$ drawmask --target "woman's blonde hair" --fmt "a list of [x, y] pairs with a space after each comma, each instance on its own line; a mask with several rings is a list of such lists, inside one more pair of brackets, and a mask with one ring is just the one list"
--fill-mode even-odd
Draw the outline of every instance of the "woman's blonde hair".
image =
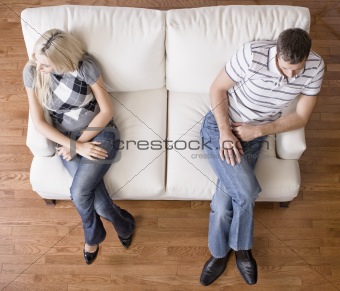
[[[52, 29], [45, 32], [37, 41], [34, 47], [31, 60], [28, 63], [34, 67], [38, 67], [35, 60], [35, 54], [40, 54], [46, 56], [50, 64], [55, 70], [55, 74], [63, 74], [72, 72], [78, 69], [79, 63], [85, 52], [80, 42], [71, 35], [70, 34], [58, 29]], [[36, 69], [33, 83], [33, 87], [40, 104], [49, 108], [48, 101], [51, 95], [51, 79], [50, 74], [46, 74], [42, 73]]]

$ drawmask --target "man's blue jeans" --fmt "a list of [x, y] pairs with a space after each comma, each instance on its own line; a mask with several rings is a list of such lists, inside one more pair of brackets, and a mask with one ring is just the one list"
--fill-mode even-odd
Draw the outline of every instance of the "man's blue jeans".
[[[99, 146], [105, 149], [109, 156], [104, 160], [99, 160], [91, 161], [84, 157], [78, 155], [70, 161], [62, 160], [66, 168], [73, 178], [73, 181], [70, 190], [73, 202], [81, 217], [85, 238], [85, 242], [89, 245], [98, 245], [106, 238], [106, 232], [102, 222], [100, 216], [112, 223], [118, 235], [123, 238], [128, 238], [132, 233], [134, 229], [134, 218], [130, 213], [114, 204], [104, 184], [103, 177], [110, 167], [117, 152], [119, 143], [119, 132], [112, 122], [109, 126], [99, 133], [93, 140], [102, 142]], [[66, 133], [75, 139], [80, 136], [80, 132]]]
[[253, 238], [253, 208], [257, 197], [261, 190], [260, 186], [254, 173], [254, 168], [263, 142], [266, 137], [261, 137], [249, 142], [241, 142], [244, 152], [240, 163], [234, 166], [230, 165], [225, 161], [221, 160], [219, 153], [220, 146], [219, 141], [219, 130], [213, 113], [210, 110], [204, 119], [201, 130], [201, 135], [204, 146], [204, 150], [214, 171], [218, 178], [215, 192], [210, 206], [211, 210], [209, 220], [209, 226], [208, 243], [211, 254], [216, 258], [221, 258], [225, 256], [230, 249], [236, 250], [247, 250], [252, 248]]

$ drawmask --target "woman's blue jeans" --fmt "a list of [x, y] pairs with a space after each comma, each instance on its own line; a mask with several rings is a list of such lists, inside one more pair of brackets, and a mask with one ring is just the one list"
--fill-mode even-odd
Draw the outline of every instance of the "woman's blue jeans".
[[[82, 156], [78, 155], [70, 161], [62, 160], [66, 168], [73, 178], [73, 181], [70, 189], [71, 197], [76, 208], [81, 217], [85, 238], [85, 242], [89, 245], [98, 245], [106, 238], [106, 232], [100, 217], [102, 217], [112, 223], [118, 235], [123, 238], [127, 238], [133, 233], [135, 222], [133, 217], [130, 213], [114, 204], [104, 184], [103, 177], [110, 167], [117, 152], [119, 143], [119, 132], [111, 121], [107, 127], [100, 132], [92, 141], [101, 141], [100, 147], [104, 148], [108, 152], [108, 157], [104, 160], [98, 160], [92, 161]], [[75, 140], [80, 136], [80, 132], [73, 132], [71, 133], [65, 133]]]
[[204, 119], [201, 130], [201, 135], [204, 146], [204, 150], [214, 171], [217, 176], [216, 192], [214, 193], [210, 207], [208, 242], [209, 249], [212, 255], [216, 258], [221, 258], [225, 256], [230, 249], [236, 250], [247, 250], [252, 248], [253, 238], [253, 208], [257, 197], [261, 190], [260, 186], [254, 173], [254, 168], [263, 142], [266, 137], [261, 137], [249, 142], [241, 142], [244, 152], [240, 163], [234, 166], [230, 165], [225, 161], [221, 160], [219, 153], [220, 146], [219, 141], [220, 136], [218, 127], [213, 113], [210, 110]]

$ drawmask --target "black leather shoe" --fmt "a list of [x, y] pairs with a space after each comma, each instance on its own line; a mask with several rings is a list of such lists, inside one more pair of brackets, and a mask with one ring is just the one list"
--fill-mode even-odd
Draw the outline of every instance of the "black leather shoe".
[[95, 260], [98, 254], [99, 248], [99, 247], [98, 245], [96, 251], [92, 253], [90, 252], [86, 252], [85, 249], [83, 250], [84, 256], [85, 261], [88, 265], [93, 263]]
[[205, 264], [202, 271], [200, 279], [200, 283], [205, 286], [207, 286], [214, 282], [225, 270], [226, 269], [227, 261], [229, 257], [231, 250], [230, 250], [225, 257], [221, 258], [214, 258], [212, 255], [211, 257]]
[[236, 263], [238, 269], [241, 275], [246, 282], [247, 284], [251, 285], [256, 284], [257, 280], [257, 264], [255, 260], [252, 255], [251, 250], [242, 250], [238, 251], [235, 251]]
[[125, 239], [119, 236], [118, 237], [121, 243], [126, 249], [131, 245], [132, 239], [133, 234], [132, 234], [127, 238]]

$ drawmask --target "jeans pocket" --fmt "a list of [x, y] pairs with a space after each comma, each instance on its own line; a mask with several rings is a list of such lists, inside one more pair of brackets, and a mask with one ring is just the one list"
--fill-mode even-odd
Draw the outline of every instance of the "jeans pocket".
[[108, 155], [104, 161], [106, 162], [104, 163], [108, 163], [112, 164], [116, 156], [118, 151], [117, 147], [114, 146], [114, 140], [97, 140], [101, 143], [100, 144], [99, 146], [107, 151], [107, 155]]
[[215, 118], [213, 113], [212, 112], [208, 112], [208, 113], [205, 117], [204, 121], [203, 126], [204, 127], [212, 131], [219, 132], [218, 126]]
[[107, 151], [108, 156], [105, 160], [113, 160], [115, 157], [119, 148], [119, 133], [116, 127], [106, 127], [91, 141], [95, 141], [100, 142], [99, 146]]

